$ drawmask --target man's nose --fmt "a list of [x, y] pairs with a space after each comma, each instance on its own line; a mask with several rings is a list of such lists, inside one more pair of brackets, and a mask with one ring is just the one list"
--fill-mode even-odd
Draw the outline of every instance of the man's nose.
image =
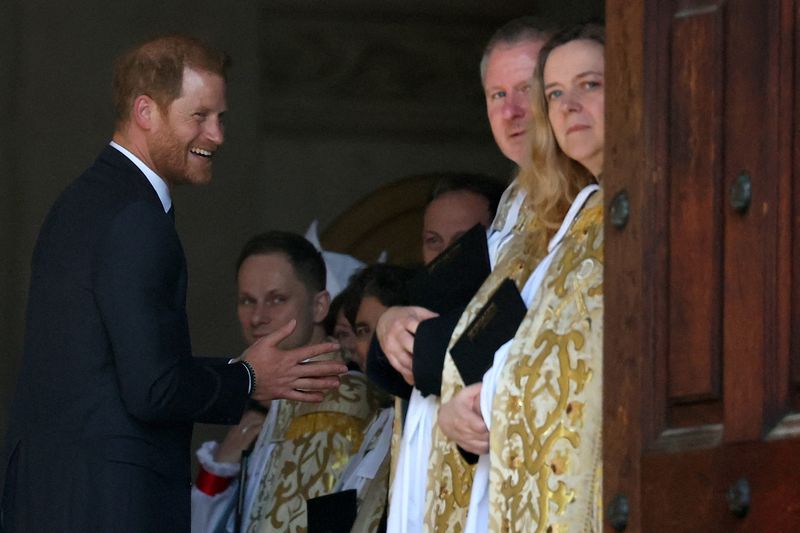
[[267, 323], [270, 321], [270, 317], [267, 306], [263, 303], [259, 303], [253, 307], [253, 312], [250, 318], [251, 324], [255, 326], [262, 323]]
[[515, 119], [524, 116], [528, 105], [528, 100], [527, 96], [517, 91], [512, 91], [503, 102], [503, 111], [505, 119]]
[[220, 118], [215, 118], [206, 122], [206, 137], [212, 142], [218, 146], [224, 143], [224, 127], [222, 122]]

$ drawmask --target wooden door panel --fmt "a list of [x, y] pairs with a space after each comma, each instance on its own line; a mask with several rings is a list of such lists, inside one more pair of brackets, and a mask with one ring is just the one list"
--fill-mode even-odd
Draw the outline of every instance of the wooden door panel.
[[[716, 1], [606, 0], [607, 143], [604, 182], [608, 210], [623, 192], [630, 201], [631, 215], [624, 227], [606, 226], [604, 397], [604, 501], [613, 507], [625, 497], [629, 505], [628, 531], [800, 531], [800, 208], [800, 54], [800, 0], [736, 0]], [[738, 518], [728, 507], [724, 494], [737, 479], [747, 479], [753, 495], [746, 516]], [[747, 209], [736, 209], [732, 194], [739, 175], [749, 176], [752, 194]]]
[[784, 71], [781, 85], [783, 98], [782, 103], [786, 108], [794, 110], [793, 116], [789, 114], [783, 117], [785, 131], [788, 131], [788, 154], [784, 152], [780, 160], [786, 163], [781, 172], [790, 175], [787, 185], [783, 188], [781, 197], [791, 199], [787, 208], [790, 223], [783, 227], [783, 231], [790, 231], [791, 235], [780, 240], [789, 247], [783, 250], [784, 257], [789, 257], [791, 267], [783, 271], [783, 276], [792, 280], [791, 288], [782, 293], [791, 296], [790, 301], [782, 303], [781, 312], [786, 316], [791, 316], [789, 349], [791, 373], [790, 377], [791, 389], [789, 402], [795, 411], [800, 411], [800, 183], [800, 105], [800, 97], [797, 93], [800, 89], [800, 3], [793, 0], [782, 1], [781, 34], [785, 36], [780, 49], [788, 50], [789, 62], [795, 68]]
[[645, 330], [652, 360], [643, 362], [652, 369], [644, 370], [642, 387], [653, 391], [648, 422], [650, 428], [643, 443], [646, 448], [673, 450], [703, 442], [709, 445], [719, 442], [722, 429], [722, 319], [724, 210], [726, 181], [723, 171], [722, 140], [725, 87], [723, 60], [725, 56], [724, 7], [720, 2], [680, 2], [656, 3], [645, 17], [650, 23], [646, 40], [658, 51], [645, 62], [644, 117], [663, 117], [647, 124], [649, 144], [643, 145], [653, 178], [644, 184], [641, 245], [650, 251], [642, 288], [643, 296], [651, 301], [651, 314], [665, 318], [650, 321]]
[[670, 20], [669, 28], [664, 28], [660, 43], [670, 54], [660, 54], [656, 60], [665, 62], [662, 71], [671, 90], [660, 103], [659, 115], [668, 117], [668, 130], [661, 149], [666, 151], [665, 179], [669, 185], [669, 208], [658, 223], [666, 225], [669, 233], [668, 276], [664, 276], [665, 285], [660, 288], [669, 311], [669, 320], [663, 322], [666, 354], [659, 352], [655, 354], [658, 359], [666, 357], [667, 398], [665, 404], [664, 425], [655, 445], [672, 447], [676, 444], [663, 442], [678, 434], [684, 440], [685, 432], [671, 432], [670, 428], [699, 427], [722, 422], [721, 365], [722, 251], [719, 245], [723, 235], [721, 208], [724, 182], [721, 153], [723, 96], [724, 92], [722, 62], [724, 55], [723, 28], [723, 11], [717, 2], [684, 2], [667, 3], [661, 16]]
[[[642, 395], [642, 388], [653, 383], [653, 378], [664, 373], [651, 355], [653, 345], [659, 342], [651, 315], [663, 316], [663, 303], [651, 289], [648, 279], [661, 279], [666, 255], [666, 246], [652, 248], [644, 246], [647, 241], [664, 242], [663, 227], [654, 223], [663, 205], [650, 199], [664, 186], [664, 179], [652, 167], [661, 163], [652, 147], [652, 140], [662, 130], [656, 126], [646, 129], [645, 113], [651, 101], [658, 101], [664, 87], [655, 83], [655, 76], [647, 76], [658, 64], [645, 62], [645, 1], [606, 0], [606, 150], [603, 181], [606, 212], [623, 193], [635, 211], [622, 228], [606, 224], [605, 231], [604, 295], [603, 422], [603, 502], [620, 501], [629, 511], [619, 520], [638, 532], [641, 522], [641, 470], [640, 459], [643, 442], [663, 425], [657, 414], [663, 412], [664, 395], [657, 388], [647, 395]], [[648, 278], [641, 263], [645, 253], [655, 256]], [[606, 531], [613, 531], [606, 518]]]
[[[777, 141], [775, 123], [770, 121], [777, 108], [776, 94], [779, 84], [774, 75], [779, 71], [771, 66], [776, 62], [774, 34], [768, 26], [770, 10], [775, 11], [776, 3], [733, 1], [726, 3], [726, 46], [729, 51], [725, 57], [726, 78], [725, 137], [725, 166], [726, 188], [730, 191], [739, 175], [748, 175], [752, 183], [752, 200], [746, 212], [740, 213], [725, 204], [725, 234], [724, 241], [725, 275], [723, 316], [726, 326], [723, 333], [724, 367], [725, 441], [758, 440], [763, 434], [765, 423], [765, 407], [770, 401], [766, 394], [765, 385], [774, 369], [774, 346], [769, 336], [776, 333], [769, 330], [775, 318], [770, 309], [777, 295], [775, 290], [776, 210], [775, 191], [780, 181], [773, 165], [777, 158]], [[752, 43], [747, 48], [741, 43]]]
[[[742, 443], [720, 448], [711, 448], [673, 455], [663, 454], [643, 457], [642, 464], [644, 478], [659, 481], [645, 485], [642, 496], [643, 519], [641, 530], [648, 532], [671, 531], [677, 532], [796, 531], [800, 520], [800, 456], [797, 452], [797, 444], [792, 441], [782, 440], [765, 443]], [[750, 505], [745, 517], [737, 517], [728, 507], [726, 492], [740, 479], [746, 479], [751, 491]], [[786, 477], [787, 473], [794, 476], [796, 483], [781, 483], [776, 481]]]
[[722, 37], [722, 10], [713, 5], [684, 6], [673, 16], [669, 71], [669, 135], [667, 180], [670, 184], [669, 213], [669, 274], [667, 287], [669, 307], [668, 336], [669, 401], [676, 405], [719, 399], [720, 338], [721, 326], [722, 253], [718, 245], [722, 237], [720, 210], [723, 181], [720, 147], [724, 90], [721, 60], [724, 56]]
[[778, 72], [775, 76], [778, 81], [777, 90], [771, 92], [777, 101], [776, 111], [769, 121], [775, 125], [773, 136], [777, 145], [777, 156], [770, 169], [780, 178], [774, 192], [776, 220], [774, 229], [777, 255], [773, 278], [777, 295], [771, 311], [776, 333], [772, 339], [774, 349], [777, 353], [771, 377], [767, 384], [767, 394], [770, 401], [766, 413], [767, 429], [773, 434], [784, 432], [788, 435], [800, 436], [796, 422], [800, 408], [797, 398], [800, 390], [800, 380], [793, 370], [800, 360], [800, 345], [794, 337], [800, 329], [800, 271], [798, 267], [800, 238], [800, 188], [795, 184], [800, 178], [800, 101], [797, 94], [800, 87], [800, 3], [796, 0], [780, 0], [780, 7], [769, 22], [770, 26], [777, 29], [773, 42]]

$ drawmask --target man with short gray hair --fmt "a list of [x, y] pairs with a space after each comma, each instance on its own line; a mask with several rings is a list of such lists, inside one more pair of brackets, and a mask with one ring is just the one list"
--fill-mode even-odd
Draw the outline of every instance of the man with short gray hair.
[[[506, 157], [522, 168], [529, 164], [530, 157], [527, 144], [527, 132], [531, 117], [528, 96], [539, 51], [551, 33], [552, 26], [536, 18], [524, 17], [511, 21], [497, 30], [485, 48], [480, 68], [488, 116], [495, 142]], [[431, 451], [431, 437], [439, 401], [435, 393], [424, 396], [414, 388], [409, 404], [391, 495], [388, 530], [400, 532], [422, 531], [426, 504], [427, 468]], [[423, 367], [429, 378], [436, 377], [440, 385], [447, 345], [460, 314], [457, 309], [448, 316], [437, 317], [436, 313], [421, 307], [394, 307], [383, 314], [375, 331], [387, 359], [409, 384], [415, 384], [417, 372]], [[502, 251], [515, 236], [517, 215], [523, 210], [524, 193], [513, 180], [501, 199], [496, 217], [487, 236], [490, 265], [493, 269]], [[434, 353], [425, 352], [425, 366], [414, 364], [413, 356], [418, 326], [425, 320], [430, 320], [425, 328], [436, 341], [425, 340], [424, 345], [442, 347]], [[439, 320], [441, 325], [430, 325]]]

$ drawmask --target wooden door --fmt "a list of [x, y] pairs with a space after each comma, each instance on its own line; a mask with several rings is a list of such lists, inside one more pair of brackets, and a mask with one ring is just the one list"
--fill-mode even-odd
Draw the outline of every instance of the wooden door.
[[[606, 0], [607, 153], [605, 169], [606, 231], [604, 414], [604, 500], [607, 532], [628, 523], [626, 531], [800, 531], [800, 323], [800, 59], [800, 0]], [[630, 211], [626, 222], [624, 215], [626, 198]]]

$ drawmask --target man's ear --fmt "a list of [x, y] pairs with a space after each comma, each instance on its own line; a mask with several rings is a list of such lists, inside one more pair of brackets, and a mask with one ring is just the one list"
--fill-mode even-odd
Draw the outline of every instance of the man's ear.
[[313, 303], [313, 319], [315, 324], [321, 324], [325, 319], [329, 310], [331, 298], [327, 290], [323, 290], [315, 295]]
[[157, 103], [150, 97], [146, 95], [138, 95], [134, 101], [131, 112], [134, 123], [141, 129], [148, 131], [152, 129], [160, 118], [160, 114]]

